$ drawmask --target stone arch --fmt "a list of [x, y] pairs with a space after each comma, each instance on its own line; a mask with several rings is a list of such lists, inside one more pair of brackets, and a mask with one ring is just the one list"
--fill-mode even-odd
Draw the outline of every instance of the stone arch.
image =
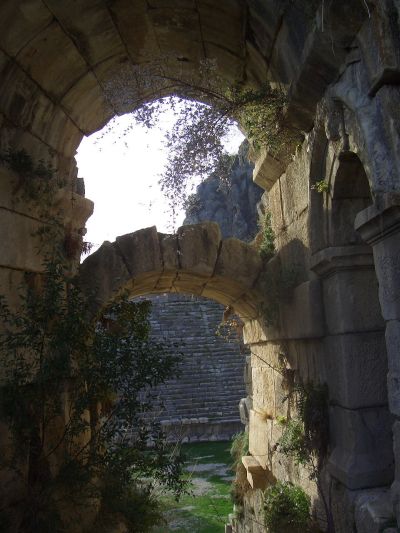
[[329, 198], [329, 244], [332, 246], [338, 246], [360, 244], [363, 242], [360, 236], [355, 230], [354, 225], [357, 214], [372, 203], [372, 198], [369, 183], [363, 166], [358, 156], [352, 152], [343, 152], [338, 159], [337, 170], [333, 176], [331, 184], [331, 194]]
[[[325, 19], [341, 17], [340, 33], [333, 24], [330, 34], [312, 35], [315, 9], [305, 10], [291, 2], [277, 2], [222, 0], [216, 5], [206, 0], [137, 1], [113, 0], [106, 2], [58, 2], [54, 0], [17, 1], [3, 3], [0, 9], [0, 66], [2, 75], [1, 86], [0, 110], [5, 119], [2, 143], [28, 148], [35, 158], [52, 159], [61, 173], [72, 182], [76, 174], [73, 155], [82, 137], [98, 129], [114, 116], [128, 112], [144, 100], [175, 91], [174, 79], [180, 72], [195, 80], [199, 62], [204, 59], [217, 59], [217, 73], [229, 83], [258, 87], [269, 79], [289, 88], [293, 103], [289, 110], [288, 121], [300, 130], [308, 131], [312, 124], [315, 107], [343, 59], [342, 53], [330, 50], [334, 37], [343, 49], [351, 41], [367, 15], [366, 10], [355, 10], [343, 3], [325, 9]], [[161, 69], [169, 82], [155, 91], [145, 83], [137, 83], [143, 69]], [[310, 73], [316, 73], [313, 91], [309, 90]], [[313, 54], [322, 48], [326, 54], [318, 54], [317, 66]], [[353, 13], [348, 18], [343, 12]]]
[[106, 242], [81, 265], [80, 274], [81, 285], [91, 299], [93, 313], [97, 312], [119, 294], [123, 291], [128, 291], [129, 295], [134, 297], [150, 294], [178, 292], [193, 294], [210, 298], [226, 306], [231, 306], [244, 320], [255, 319], [258, 315], [259, 296], [255, 287], [262, 268], [262, 262], [257, 251], [249, 245], [234, 238], [222, 240], [218, 224], [210, 222], [180, 227], [175, 235], [169, 235], [158, 233], [155, 227], [144, 229], [117, 238], [114, 243]]

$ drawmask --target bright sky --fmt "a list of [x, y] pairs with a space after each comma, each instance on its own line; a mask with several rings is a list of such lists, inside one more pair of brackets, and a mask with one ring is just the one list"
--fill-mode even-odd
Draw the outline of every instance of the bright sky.
[[[155, 225], [159, 231], [169, 233], [174, 232], [167, 204], [158, 184], [160, 174], [166, 161], [166, 156], [162, 142], [164, 132], [173, 125], [174, 117], [167, 109], [158, 126], [150, 130], [135, 124], [129, 114], [113, 119], [111, 128], [107, 125], [104, 129], [82, 140], [76, 156], [80, 177], [84, 178], [87, 197], [95, 203], [94, 213], [87, 223], [87, 232], [85, 240], [93, 243], [97, 249], [105, 240], [114, 241], [117, 236]], [[225, 146], [230, 153], [236, 153], [243, 137], [236, 127]], [[184, 212], [177, 215], [176, 227], [180, 226], [184, 218]]]

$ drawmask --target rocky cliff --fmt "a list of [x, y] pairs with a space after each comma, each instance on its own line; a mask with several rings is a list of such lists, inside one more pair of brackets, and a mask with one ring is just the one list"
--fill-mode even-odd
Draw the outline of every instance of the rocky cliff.
[[247, 159], [248, 144], [245, 140], [241, 146], [238, 154], [234, 159], [227, 184], [222, 182], [218, 176], [214, 175], [210, 177], [198, 186], [196, 193], [189, 198], [184, 224], [193, 224], [205, 221], [213, 221], [219, 223], [224, 238], [233, 236], [245, 241], [251, 241], [257, 233], [257, 214], [256, 205], [260, 201], [263, 190], [253, 182], [252, 177], [253, 165]]

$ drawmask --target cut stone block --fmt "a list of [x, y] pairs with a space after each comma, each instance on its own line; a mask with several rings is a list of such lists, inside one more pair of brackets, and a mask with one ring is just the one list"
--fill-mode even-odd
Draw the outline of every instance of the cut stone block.
[[222, 245], [215, 268], [215, 275], [230, 279], [235, 281], [241, 286], [246, 289], [251, 289], [259, 276], [262, 266], [262, 261], [255, 249], [246, 243], [234, 238], [228, 238], [223, 241]]
[[180, 269], [184, 271], [190, 271], [206, 278], [211, 277], [214, 271], [221, 239], [221, 233], [218, 224], [210, 222], [184, 226], [178, 229], [178, 244]]
[[275, 159], [264, 147], [255, 163], [255, 167], [253, 171], [253, 180], [257, 185], [269, 191], [271, 188], [285, 170], [285, 166], [280, 160]]
[[249, 452], [259, 463], [263, 468], [267, 469], [268, 454], [269, 450], [268, 445], [268, 433], [269, 423], [258, 413], [253, 408], [250, 412], [249, 437]]
[[96, 311], [103, 305], [109, 302], [131, 279], [131, 277], [121, 256], [117, 251], [114, 244], [105, 241], [99, 249], [88, 257], [82, 264], [80, 268], [80, 282], [83, 289], [89, 298], [94, 311]]
[[322, 301], [321, 285], [319, 280], [313, 280], [301, 284], [293, 290], [290, 302], [283, 304], [281, 316], [283, 336], [288, 339], [318, 338], [323, 336], [325, 328]]
[[132, 233], [117, 237], [116, 241], [116, 245], [121, 254], [130, 273], [133, 278], [143, 274], [154, 272], [162, 273], [162, 264], [158, 233], [155, 226], [147, 228]]
[[375, 405], [385, 405], [387, 401], [387, 363], [385, 339], [383, 332], [366, 332], [359, 334], [338, 335], [326, 337], [324, 341], [325, 351], [326, 373], [331, 401], [349, 409], [353, 409]]
[[376, 272], [379, 282], [379, 297], [382, 309], [382, 313], [385, 320], [400, 320], [400, 256], [399, 252], [400, 246], [400, 200], [398, 194], [385, 193], [379, 199], [379, 204], [375, 204], [365, 209], [356, 216], [355, 227], [360, 233], [365, 241], [372, 245]]
[[355, 520], [358, 533], [379, 533], [386, 531], [386, 527], [393, 525], [394, 517], [392, 504], [390, 498], [390, 493], [389, 489], [374, 489], [376, 490], [366, 491], [358, 496], [355, 501]]
[[392, 418], [387, 408], [381, 407], [351, 410], [336, 406], [331, 408], [330, 416], [331, 436], [333, 450], [329, 458], [328, 465], [329, 473], [351, 490], [387, 485], [393, 481], [393, 471], [392, 422]]
[[242, 462], [247, 472], [247, 479], [250, 485], [254, 489], [259, 489], [264, 490], [268, 484], [270, 476], [270, 472], [263, 468], [257, 460], [252, 456], [242, 456]]
[[328, 330], [330, 334], [336, 334], [383, 329], [384, 323], [381, 312], [378, 296], [378, 287], [377, 280], [374, 269], [372, 267], [368, 270], [347, 270], [335, 272], [323, 280], [323, 293], [326, 321]]

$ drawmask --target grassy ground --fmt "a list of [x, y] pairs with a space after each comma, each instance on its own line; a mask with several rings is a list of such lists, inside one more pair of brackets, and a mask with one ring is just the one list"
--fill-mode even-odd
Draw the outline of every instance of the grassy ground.
[[220, 442], [216, 443], [200, 443], [183, 445], [183, 450], [187, 457], [187, 474], [192, 483], [191, 494], [183, 496], [177, 504], [172, 497], [164, 496], [163, 501], [165, 505], [165, 525], [155, 528], [153, 533], [164, 533], [168, 532], [183, 533], [222, 533], [229, 513], [232, 512], [232, 504], [230, 498], [230, 484], [233, 478], [233, 474], [229, 467], [232, 461], [229, 452], [231, 442]]

